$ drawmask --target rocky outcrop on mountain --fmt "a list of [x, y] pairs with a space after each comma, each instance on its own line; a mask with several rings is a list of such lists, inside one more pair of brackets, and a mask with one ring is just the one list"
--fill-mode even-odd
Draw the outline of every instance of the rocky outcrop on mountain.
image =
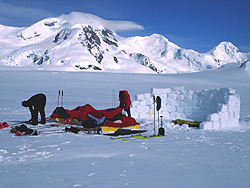
[[148, 67], [154, 71], [155, 72], [160, 73], [154, 65], [153, 65], [148, 57], [140, 53], [131, 53], [130, 56], [134, 58], [138, 63], [144, 66]]
[[53, 42], [57, 43], [55, 44], [60, 44], [65, 40], [67, 39], [71, 32], [69, 28], [64, 28], [55, 36], [55, 40]]

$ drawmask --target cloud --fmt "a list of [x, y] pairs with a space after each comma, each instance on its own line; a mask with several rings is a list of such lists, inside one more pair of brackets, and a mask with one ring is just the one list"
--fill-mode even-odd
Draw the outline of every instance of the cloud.
[[144, 30], [144, 27], [134, 22], [130, 21], [124, 21], [110, 20], [106, 20], [95, 15], [88, 13], [75, 12], [71, 12], [71, 13], [66, 15], [64, 14], [60, 16], [62, 19], [67, 21], [71, 23], [72, 24], [83, 24], [96, 25], [100, 25], [106, 28], [116, 32], [122, 31], [139, 30]]
[[39, 8], [30, 8], [16, 5], [8, 3], [2, 2], [0, 2], [0, 22], [6, 25], [10, 25], [13, 26], [18, 25], [22, 25], [22, 23], [33, 22], [31, 21], [35, 22], [40, 20], [46, 17], [49, 17], [53, 15], [52, 13], [43, 9]]
[[144, 27], [140, 25], [137, 24], [137, 23], [130, 21], [110, 21], [106, 20], [104, 23], [104, 27], [105, 26], [110, 29], [116, 31], [120, 31], [137, 30], [144, 30]]
[[[44, 9], [38, 8], [31, 8], [3, 2], [0, 2], [0, 24], [11, 26], [29, 26], [45, 18], [52, 17], [56, 17], [56, 15]], [[74, 12], [69, 13], [71, 14], [62, 14], [60, 17], [72, 23], [83, 23], [92, 25], [93, 24], [101, 25], [106, 28], [116, 32], [136, 30], [144, 30], [144, 27], [132, 21], [124, 21], [110, 20], [106, 20], [95, 15], [88, 13]]]

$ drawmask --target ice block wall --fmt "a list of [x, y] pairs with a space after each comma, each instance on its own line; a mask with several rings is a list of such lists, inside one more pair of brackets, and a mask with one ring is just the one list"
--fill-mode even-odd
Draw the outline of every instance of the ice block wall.
[[153, 118], [154, 110], [153, 96], [160, 96], [162, 102], [161, 104], [162, 106], [159, 112], [159, 114], [163, 116], [164, 119], [172, 120], [179, 119], [186, 119], [196, 121], [202, 121], [199, 128], [208, 129], [215, 129], [233, 127], [238, 125], [240, 116], [240, 97], [235, 90], [230, 88], [210, 89], [205, 89], [201, 91], [195, 91], [187, 90], [183, 87], [177, 87], [173, 89], [169, 88], [152, 88], [150, 93], [140, 94], [136, 95], [131, 107], [131, 113], [134, 118]]

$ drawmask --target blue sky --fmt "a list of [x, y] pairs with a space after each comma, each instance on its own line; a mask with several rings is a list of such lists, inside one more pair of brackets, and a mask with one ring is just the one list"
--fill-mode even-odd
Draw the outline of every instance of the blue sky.
[[183, 48], [190, 49], [200, 52], [207, 52], [223, 41], [227, 41], [231, 42], [235, 45], [243, 52], [250, 52], [250, 0], [157, 0], [106, 0], [0, 0], [0, 24], [11, 26], [28, 26], [45, 18], [52, 17], [56, 17], [62, 14], [68, 14], [74, 11], [93, 14], [107, 20], [129, 21], [134, 22], [139, 25], [143, 26], [143, 30], [130, 30], [116, 32], [121, 36], [127, 37], [132, 36], [146, 36], [155, 33], [161, 34], [167, 38], [172, 42]]

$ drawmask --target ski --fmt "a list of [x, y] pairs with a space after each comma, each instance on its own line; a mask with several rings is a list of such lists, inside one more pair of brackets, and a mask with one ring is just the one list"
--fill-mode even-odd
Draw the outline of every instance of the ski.
[[155, 135], [141, 135], [139, 136], [138, 134], [137, 136], [133, 136], [126, 138], [120, 138], [124, 141], [130, 141], [137, 140], [148, 139], [155, 138], [166, 137], [166, 135], [162, 136], [162, 135], [157, 136]]
[[162, 136], [146, 136], [135, 138], [127, 139], [123, 139], [123, 141], [131, 141], [136, 140], [149, 139], [153, 138], [166, 137], [166, 135]]
[[33, 132], [31, 133], [23, 132], [17, 131], [19, 130], [14, 130], [12, 129], [11, 133], [13, 133], [17, 136], [37, 136], [41, 134], [54, 134], [69, 133], [74, 133], [76, 134], [82, 131], [86, 131], [88, 129], [84, 128], [78, 128], [72, 127], [68, 128], [66, 127], [65, 129], [57, 130], [53, 130], [41, 131], [33, 130]]
[[[136, 138], [140, 137], [147, 136], [147, 135], [139, 135], [141, 134], [137, 135], [126, 136], [118, 137], [111, 137], [111, 139], [116, 140], [125, 139]], [[150, 135], [148, 135], [148, 136], [149, 136]]]
[[75, 126], [79, 125], [80, 126], [79, 124], [74, 122], [70, 123], [62, 123], [55, 120], [54, 121], [52, 120], [44, 124], [39, 123], [36, 125], [31, 125], [33, 124], [29, 121], [20, 121], [16, 123], [12, 124], [9, 124], [9, 127], [15, 127], [23, 124], [31, 126], [33, 128], [41, 128], [56, 127], [66, 127], [70, 125], [77, 125]]
[[14, 122], [9, 124], [10, 127], [15, 127], [13, 126], [19, 125], [25, 123], [25, 124], [29, 124], [30, 121], [11, 121], [9, 122]]
[[142, 133], [148, 131], [146, 130], [137, 130], [125, 129], [121, 128], [119, 129], [113, 133], [108, 133], [103, 135], [112, 136], [116, 136], [129, 135]]

